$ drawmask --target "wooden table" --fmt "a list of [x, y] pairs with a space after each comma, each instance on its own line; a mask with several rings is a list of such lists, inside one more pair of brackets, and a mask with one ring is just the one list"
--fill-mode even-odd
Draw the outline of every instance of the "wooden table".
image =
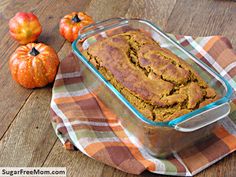
[[[79, 152], [71, 152], [64, 149], [55, 134], [50, 122], [49, 106], [51, 97], [51, 91], [52, 85], [39, 89], [28, 90], [23, 88], [14, 82], [11, 78], [8, 67], [8, 60], [13, 51], [18, 47], [18, 44], [11, 39], [8, 33], [8, 21], [17, 11], [32, 11], [38, 16], [43, 27], [43, 31], [39, 40], [53, 47], [58, 53], [60, 59], [64, 58], [71, 50], [71, 44], [67, 42], [59, 35], [58, 28], [58, 22], [62, 16], [73, 11], [84, 11], [93, 16], [95, 20], [100, 20], [118, 16], [123, 17], [133, 17], [144, 18], [150, 20], [161, 27], [164, 31], [172, 33], [198, 36], [215, 35], [223, 35], [229, 38], [235, 49], [236, 45], [236, 2], [225, 0], [130, 0], [0, 0], [0, 34], [1, 38], [0, 43], [0, 95], [0, 166], [67, 166], [68, 176], [83, 177], [89, 177], [93, 176], [100, 177], [130, 177], [136, 175], [130, 175], [91, 159]], [[236, 176], [236, 153], [233, 153], [211, 167], [196, 176], [218, 177], [223, 176], [231, 177]], [[159, 176], [146, 172], [138, 176]]]

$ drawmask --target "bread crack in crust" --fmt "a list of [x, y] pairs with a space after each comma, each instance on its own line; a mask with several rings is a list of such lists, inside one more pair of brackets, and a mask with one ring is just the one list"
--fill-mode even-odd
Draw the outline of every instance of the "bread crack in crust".
[[218, 97], [214, 89], [208, 86], [206, 82], [184, 61], [168, 50], [163, 48], [148, 35], [140, 31], [129, 31], [125, 33], [115, 35], [92, 44], [87, 50], [83, 51], [84, 55], [98, 70], [132, 105], [146, 117], [154, 121], [168, 121], [190, 112], [208, 104], [218, 99]]

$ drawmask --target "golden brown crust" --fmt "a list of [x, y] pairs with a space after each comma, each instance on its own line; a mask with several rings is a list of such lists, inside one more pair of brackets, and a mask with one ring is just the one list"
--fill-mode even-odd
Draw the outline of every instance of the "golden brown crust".
[[216, 96], [214, 89], [210, 88], [202, 78], [184, 61], [166, 49], [162, 48], [145, 33], [138, 31], [130, 31], [125, 33], [119, 34], [97, 42], [91, 46], [85, 51], [83, 53], [88, 59], [99, 71], [108, 80], [125, 96], [127, 100], [137, 108], [143, 115], [152, 120], [157, 121], [167, 121], [173, 119], [189, 112], [197, 108], [207, 102], [212, 102]]

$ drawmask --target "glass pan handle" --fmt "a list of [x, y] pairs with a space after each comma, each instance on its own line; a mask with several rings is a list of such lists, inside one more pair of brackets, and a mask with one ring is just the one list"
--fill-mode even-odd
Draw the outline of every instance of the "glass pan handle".
[[230, 106], [229, 103], [225, 103], [223, 104], [218, 106], [214, 108], [204, 111], [204, 112], [182, 122], [175, 125], [174, 126], [175, 129], [182, 132], [190, 132], [194, 131], [211, 124], [225, 117], [229, 114], [230, 110]]

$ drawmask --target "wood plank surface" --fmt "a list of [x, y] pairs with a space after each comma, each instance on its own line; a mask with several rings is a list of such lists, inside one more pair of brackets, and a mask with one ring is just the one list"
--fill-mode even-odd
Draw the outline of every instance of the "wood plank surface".
[[[10, 74], [8, 67], [8, 60], [10, 56], [17, 47], [18, 46], [17, 42], [13, 41], [8, 33], [8, 20], [19, 10], [25, 10], [20, 7], [31, 10], [32, 0], [30, 4], [25, 1], [19, 5], [18, 1], [16, 2], [12, 0], [8, 3], [4, 2], [5, 6], [1, 10], [0, 15], [1, 19], [0, 20], [0, 33], [2, 37], [0, 45], [0, 74], [1, 78], [0, 81], [1, 89], [1, 93], [5, 93], [0, 95], [0, 122], [1, 120], [0, 129], [0, 138], [2, 137], [17, 114], [24, 104], [26, 100], [32, 92], [32, 90], [24, 89], [18, 85], [11, 79]], [[44, 5], [39, 5], [38, 10], [44, 8]], [[12, 9], [13, 3], [16, 9]]]
[[228, 37], [231, 41], [234, 47], [236, 47], [236, 3], [231, 1], [219, 0], [200, 0], [196, 1], [192, 0], [188, 1], [180, 0], [176, 2], [175, 7], [172, 12], [167, 23], [166, 32], [170, 32], [170, 33], [187, 35], [198, 36], [221, 35]]
[[[24, 106], [17, 114], [16, 119], [12, 122], [8, 121], [7, 124], [11, 123], [11, 125], [7, 132], [1, 140], [0, 143], [0, 166], [41, 166], [45, 160], [49, 152], [53, 146], [55, 142], [56, 138], [55, 134], [50, 123], [49, 114], [49, 105], [51, 98], [51, 86], [41, 89], [29, 90], [32, 94], [26, 102]], [[58, 21], [60, 20], [62, 13], [59, 17], [54, 14], [59, 14], [62, 12], [61, 7], [65, 6], [63, 13], [68, 13], [72, 11], [73, 6], [67, 2], [63, 1], [58, 2], [57, 0], [52, 1], [44, 8], [38, 12], [38, 16], [40, 19], [40, 14], [46, 16], [40, 21], [43, 26], [47, 26], [47, 30], [46, 28], [39, 39], [39, 41], [43, 41], [47, 44], [51, 45], [56, 51], [60, 51], [58, 54], [59, 58], [63, 58], [67, 52], [71, 50], [70, 48], [66, 48], [66, 50], [60, 50], [62, 47], [65, 41], [62, 37], [57, 37], [59, 36], [58, 27]], [[77, 3], [78, 8], [85, 7], [89, 2], [85, 3]], [[15, 104], [14, 100], [14, 95], [10, 96], [9, 94], [9, 103]], [[20, 88], [14, 90], [27, 90], [13, 83], [14, 86], [18, 86]], [[49, 22], [48, 17], [55, 20]], [[6, 122], [1, 122], [1, 125], [6, 125]], [[32, 127], [32, 123], [36, 127]], [[69, 45], [69, 42], [64, 48]], [[9, 108], [4, 111], [9, 111]], [[12, 92], [5, 92], [12, 94]], [[4, 100], [2, 100], [3, 105], [4, 104]], [[41, 105], [38, 103], [43, 103]], [[17, 133], [21, 132], [22, 134]]]
[[58, 166], [62, 166], [67, 168], [68, 176], [85, 176], [94, 177], [101, 176], [103, 170], [104, 164], [103, 164], [92, 159], [87, 157], [87, 156], [78, 151], [68, 151], [61, 147], [61, 142], [58, 140], [52, 150], [48, 157], [43, 166], [45, 167]]
[[146, 1], [142, 0], [140, 1], [134, 0], [136, 1], [132, 1], [128, 10], [128, 11], [125, 16], [127, 18], [138, 18], [145, 19], [149, 20], [160, 27], [161, 27], [164, 31], [167, 24], [168, 20], [168, 19], [172, 12], [176, 2], [176, 0], [164, 0], [166, 1], [160, 0], [152, 0]]
[[[61, 18], [63, 14], [70, 13], [74, 8], [79, 9], [85, 7], [89, 4], [89, 1], [80, 1], [76, 6], [68, 1], [60, 1], [54, 0], [46, 1], [37, 1], [32, 0], [28, 1], [12, 1], [5, 9], [2, 13], [5, 17], [5, 25], [8, 29], [7, 22], [17, 11], [24, 11], [25, 8], [28, 11], [33, 11], [38, 17], [43, 27], [43, 31], [38, 40], [39, 42], [43, 42], [53, 47], [57, 51], [59, 51], [65, 41], [59, 34], [58, 27], [58, 23]], [[0, 81], [1, 89], [2, 93], [6, 94], [0, 94], [0, 122], [1, 120], [0, 129], [0, 139], [8, 128], [12, 121], [13, 121], [17, 114], [24, 104], [26, 100], [32, 92], [34, 90], [28, 90], [23, 88], [18, 85], [11, 79], [10, 74], [8, 67], [8, 60], [10, 56], [17, 47], [18, 46], [17, 42], [13, 41], [7, 31], [0, 43], [0, 59], [1, 57], [0, 66], [0, 75], [3, 76]], [[11, 92], [8, 91], [11, 90]]]
[[86, 12], [93, 17], [95, 21], [108, 19], [109, 18], [120, 17], [124, 17], [128, 10], [131, 2], [133, 1], [129, 0], [118, 0], [120, 1], [114, 0], [92, 0]]
[[44, 161], [51, 149], [55, 142], [57, 138], [52, 127], [50, 123], [48, 106], [49, 107], [51, 92], [50, 86], [42, 89], [39, 89], [30, 95], [29, 99], [26, 101], [25, 105], [21, 110], [11, 125], [9, 129], [0, 142], [0, 166], [40, 166]]
[[[43, 28], [43, 32], [38, 40], [52, 46], [58, 53], [60, 59], [64, 58], [71, 50], [70, 43], [66, 42], [59, 34], [58, 29], [58, 22], [62, 16], [73, 11], [85, 11], [96, 20], [100, 20], [114, 17], [139, 18], [145, 18], [160, 26], [164, 31], [176, 34], [181, 34], [198, 36], [215, 35], [223, 35], [229, 38], [232, 42], [234, 49], [236, 45], [236, 3], [229, 0], [143, 0], [80, 0], [76, 1], [72, 0], [0, 0], [0, 34], [2, 37], [0, 43], [0, 107], [0, 166], [63, 166], [67, 167], [69, 177], [133, 177], [138, 176], [147, 177], [162, 176], [145, 172], [140, 175], [131, 175], [115, 169], [89, 158], [78, 151], [66, 151], [56, 137], [50, 123], [49, 105], [51, 97], [51, 85], [41, 89], [28, 90], [21, 87], [12, 81], [8, 68], [8, 60], [13, 51], [17, 48], [18, 44], [11, 39], [8, 33], [8, 21], [17, 11], [32, 11], [38, 16]], [[220, 176], [232, 177], [236, 176], [236, 154], [235, 152], [196, 176], [200, 177], [222, 177]]]

